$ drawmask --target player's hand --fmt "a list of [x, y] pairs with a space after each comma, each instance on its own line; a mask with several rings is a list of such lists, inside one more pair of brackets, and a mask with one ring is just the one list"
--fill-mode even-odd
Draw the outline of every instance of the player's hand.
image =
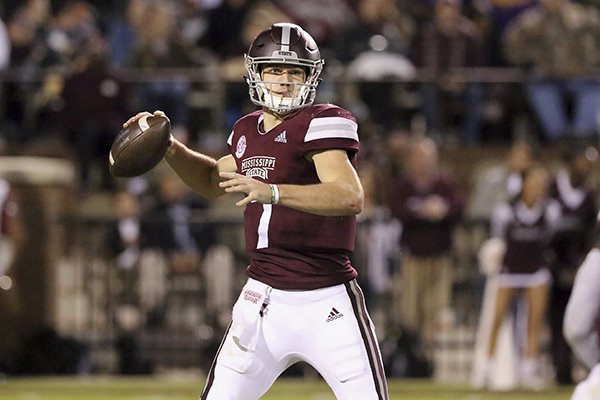
[[135, 122], [144, 116], [153, 116], [151, 115], [166, 117], [165, 113], [163, 111], [157, 110], [156, 109], [153, 114], [147, 111], [140, 112], [138, 113], [134, 116], [130, 118], [123, 124], [123, 128], [125, 128], [131, 124]]
[[226, 179], [218, 184], [222, 188], [228, 193], [236, 192], [243, 193], [247, 196], [235, 204], [238, 206], [244, 206], [254, 201], [264, 204], [270, 204], [272, 193], [269, 184], [260, 181], [235, 172], [220, 172], [219, 177]]

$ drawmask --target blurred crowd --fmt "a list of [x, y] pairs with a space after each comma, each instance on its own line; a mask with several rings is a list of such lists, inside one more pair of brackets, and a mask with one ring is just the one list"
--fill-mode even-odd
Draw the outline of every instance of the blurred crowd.
[[[593, 75], [600, 63], [600, 12], [596, 1], [548, 0], [302, 0], [185, 0], [71, 1], [30, 0], [0, 5], [0, 53], [1, 103], [0, 138], [3, 154], [29, 154], [71, 157], [77, 168], [77, 191], [82, 197], [97, 189], [111, 193], [113, 218], [105, 246], [121, 272], [123, 285], [118, 302], [144, 309], [149, 326], [166, 317], [164, 287], [143, 288], [144, 281], [144, 249], [158, 249], [163, 256], [164, 276], [171, 279], [196, 273], [202, 266], [206, 279], [216, 279], [210, 297], [217, 320], [232, 299], [221, 297], [231, 283], [232, 251], [219, 247], [213, 229], [194, 231], [189, 216], [215, 206], [201, 201], [166, 174], [125, 181], [112, 179], [105, 164], [109, 148], [122, 123], [136, 111], [162, 109], [170, 117], [174, 135], [192, 145], [214, 146], [208, 150], [223, 154], [228, 128], [249, 105], [241, 57], [256, 34], [275, 21], [296, 21], [315, 37], [325, 59], [327, 77], [317, 92], [322, 100], [340, 102], [339, 92], [346, 92], [343, 105], [359, 118], [361, 139], [360, 173], [366, 196], [355, 257], [382, 333], [396, 326], [413, 333], [424, 348], [424, 363], [430, 362], [437, 334], [445, 324], [457, 323], [455, 293], [457, 246], [456, 228], [471, 220], [495, 228], [483, 235], [503, 239], [511, 261], [521, 252], [537, 256], [528, 267], [541, 271], [535, 282], [513, 285], [509, 275], [519, 273], [519, 262], [507, 263], [508, 270], [482, 269], [481, 275], [498, 286], [501, 305], [484, 307], [489, 326], [479, 346], [484, 350], [481, 371], [487, 371], [500, 344], [497, 338], [516, 289], [523, 289], [532, 308], [523, 359], [523, 376], [538, 378], [542, 319], [550, 315], [552, 354], [558, 383], [572, 383], [573, 358], [561, 334], [562, 317], [575, 271], [593, 241], [598, 202], [594, 184], [600, 102], [600, 81]], [[194, 115], [189, 99], [195, 85], [207, 82], [225, 82], [223, 120], [218, 123], [222, 143], [213, 145]], [[482, 146], [492, 136], [504, 145], [498, 164], [471, 166], [468, 183], [439, 155], [450, 142], [459, 147]], [[518, 133], [511, 118], [520, 113], [531, 113], [532, 131]], [[556, 144], [562, 156], [549, 162], [537, 152], [544, 144]], [[519, 242], [532, 222], [537, 240]], [[218, 273], [205, 271], [215, 265], [229, 265]], [[385, 360], [393, 375], [395, 363], [392, 358]], [[490, 376], [478, 380], [489, 385]]]
[[[437, 0], [419, 1], [397, 0], [266, 1], [260, 0], [186, 0], [72, 1], [30, 0], [0, 5], [0, 68], [6, 70], [2, 84], [2, 141], [5, 152], [20, 153], [37, 141], [66, 145], [63, 150], [76, 161], [83, 193], [90, 188], [90, 170], [102, 160], [122, 121], [139, 110], [163, 109], [172, 120], [174, 134], [192, 144], [203, 139], [206, 129], [227, 131], [238, 116], [249, 107], [241, 57], [256, 34], [273, 22], [286, 20], [299, 23], [315, 37], [326, 60], [326, 81], [318, 92], [321, 100], [339, 102], [354, 112], [363, 124], [363, 138], [371, 132], [382, 136], [397, 130], [420, 130], [440, 143], [452, 142], [466, 146], [480, 145], [489, 139], [506, 143], [518, 134], [514, 121], [515, 115], [528, 114], [533, 127], [528, 133], [547, 143], [567, 137], [594, 137], [598, 131], [597, 117], [600, 101], [600, 87], [593, 74], [598, 65], [600, 51], [600, 14], [594, 1], [550, 0]], [[196, 115], [189, 99], [196, 85], [208, 82], [225, 82], [224, 95], [212, 101], [223, 103], [224, 113], [214, 127]], [[101, 168], [101, 188], [113, 185], [105, 169]], [[501, 70], [493, 67], [515, 67]]]

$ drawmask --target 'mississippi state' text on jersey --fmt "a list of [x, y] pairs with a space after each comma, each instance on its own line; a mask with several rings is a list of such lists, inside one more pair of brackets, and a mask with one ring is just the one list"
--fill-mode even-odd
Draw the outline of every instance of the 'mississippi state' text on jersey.
[[[358, 275], [351, 265], [348, 255], [353, 251], [356, 220], [355, 216], [319, 216], [279, 205], [263, 204], [255, 202], [247, 205], [244, 214], [246, 246], [250, 257], [250, 262], [247, 272], [249, 276], [279, 289], [309, 290], [339, 284], [354, 279]], [[352, 164], [356, 169], [356, 155], [359, 145], [356, 121], [350, 112], [334, 105], [323, 104], [306, 107], [285, 119], [281, 124], [266, 133], [262, 128], [262, 112], [258, 111], [248, 114], [237, 121], [229, 138], [228, 143], [239, 173], [271, 184], [288, 184], [307, 185], [320, 183], [314, 164], [306, 157], [310, 152], [334, 149], [345, 149]]]

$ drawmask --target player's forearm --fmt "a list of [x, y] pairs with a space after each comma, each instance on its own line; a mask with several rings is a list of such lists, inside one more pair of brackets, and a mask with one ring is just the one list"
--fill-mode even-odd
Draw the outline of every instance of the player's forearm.
[[312, 185], [286, 185], [288, 184], [277, 185], [279, 189], [279, 204], [288, 207], [309, 213], [318, 215], [331, 216], [356, 215], [362, 212], [364, 197], [362, 188], [343, 182], [328, 182]]
[[173, 138], [173, 142], [169, 148], [165, 156], [165, 160], [181, 179], [185, 183], [194, 191], [207, 198], [214, 198], [225, 193], [218, 185], [217, 170], [217, 162], [214, 158], [192, 150]]

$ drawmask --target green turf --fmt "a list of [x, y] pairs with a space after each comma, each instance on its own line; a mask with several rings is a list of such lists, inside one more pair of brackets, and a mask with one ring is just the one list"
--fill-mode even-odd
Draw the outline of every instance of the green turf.
[[[91, 378], [78, 378], [6, 379], [0, 381], [0, 400], [143, 400], [187, 400], [198, 399], [202, 384], [200, 380], [181, 379], [141, 378], [137, 379], [106, 377], [95, 377]], [[391, 399], [406, 400], [527, 400], [533, 399], [556, 400], [569, 400], [573, 387], [554, 388], [539, 392], [531, 392], [521, 391], [501, 393], [490, 393], [482, 391], [474, 391], [462, 386], [442, 385], [427, 381], [389, 381]], [[336, 400], [324, 382], [286, 378], [278, 381], [262, 399], [268, 400]]]

